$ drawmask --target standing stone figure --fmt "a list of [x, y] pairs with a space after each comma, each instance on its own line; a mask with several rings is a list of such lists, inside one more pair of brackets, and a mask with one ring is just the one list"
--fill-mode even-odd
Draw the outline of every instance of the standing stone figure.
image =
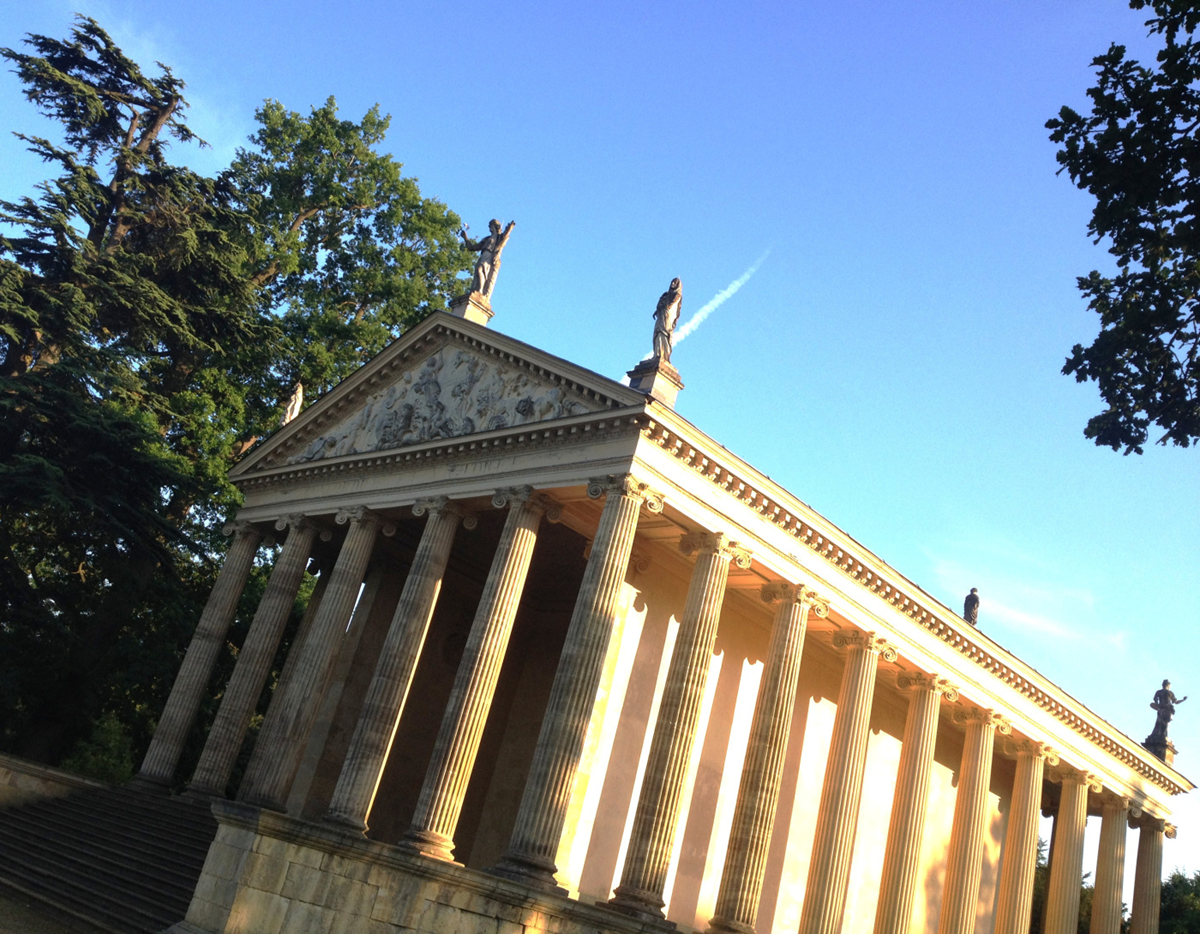
[[1175, 705], [1186, 701], [1187, 697], [1177, 698], [1170, 689], [1170, 680], [1163, 680], [1161, 689], [1155, 692], [1153, 700], [1149, 706], [1157, 712], [1156, 722], [1151, 734], [1144, 741], [1143, 746], [1160, 758], [1166, 761], [1166, 755], [1169, 742], [1167, 736], [1168, 726], [1175, 713]]
[[980, 601], [977, 588], [971, 588], [970, 592], [965, 599], [963, 614], [963, 618], [974, 627], [978, 628], [978, 617]]
[[680, 315], [682, 300], [681, 282], [679, 278], [673, 278], [669, 288], [659, 299], [654, 314], [655, 323], [653, 336], [654, 358], [657, 362], [669, 364], [673, 347], [672, 336]]
[[501, 231], [501, 223], [497, 218], [489, 222], [490, 235], [477, 241], [471, 240], [467, 235], [465, 226], [458, 231], [466, 248], [480, 254], [475, 265], [471, 282], [470, 291], [480, 294], [490, 300], [496, 277], [501, 264], [501, 253], [516, 222], [512, 221]]

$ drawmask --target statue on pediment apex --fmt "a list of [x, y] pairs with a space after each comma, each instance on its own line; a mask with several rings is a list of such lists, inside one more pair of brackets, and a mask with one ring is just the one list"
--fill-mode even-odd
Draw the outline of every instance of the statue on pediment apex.
[[490, 301], [495, 282], [501, 263], [501, 255], [516, 221], [511, 222], [501, 230], [501, 222], [497, 219], [492, 219], [489, 224], [490, 234], [476, 241], [468, 237], [466, 231], [470, 228], [465, 225], [458, 231], [467, 250], [479, 253], [473, 272], [470, 288], [470, 292], [477, 293]]

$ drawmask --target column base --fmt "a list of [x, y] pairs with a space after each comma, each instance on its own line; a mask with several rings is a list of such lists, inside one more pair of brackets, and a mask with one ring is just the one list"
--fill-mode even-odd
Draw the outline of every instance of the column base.
[[755, 928], [751, 925], [729, 919], [717, 917], [713, 917], [705, 934], [756, 934]]
[[666, 919], [663, 910], [665, 903], [661, 897], [654, 893], [625, 886], [619, 886], [614, 892], [614, 897], [609, 901], [595, 903], [600, 907], [604, 907], [641, 921], [650, 923], [664, 930], [676, 930], [676, 924]]
[[128, 782], [127, 787], [139, 791], [165, 796], [170, 796], [170, 780], [138, 773]]
[[225, 800], [224, 794], [212, 790], [199, 787], [188, 786], [181, 795], [182, 798], [199, 802], [210, 802], [214, 800]]
[[238, 799], [242, 803], [270, 811], [286, 814], [287, 810], [286, 803], [275, 800], [265, 796], [252, 794]]
[[559, 885], [555, 876], [556, 867], [552, 861], [539, 860], [535, 857], [506, 853], [497, 865], [486, 870], [489, 874], [501, 877], [549, 893], [565, 896], [569, 894], [567, 889]]
[[352, 831], [365, 836], [369, 827], [366, 822], [353, 816], [330, 811], [324, 816], [324, 822], [343, 830]]
[[395, 846], [403, 850], [440, 861], [463, 865], [453, 860], [453, 839], [435, 832], [420, 830], [409, 830]]

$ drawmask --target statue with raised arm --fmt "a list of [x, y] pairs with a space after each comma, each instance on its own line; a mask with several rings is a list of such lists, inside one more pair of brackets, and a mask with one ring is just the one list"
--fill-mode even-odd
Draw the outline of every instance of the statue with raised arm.
[[512, 220], [501, 232], [501, 221], [494, 219], [489, 222], [490, 235], [475, 241], [468, 237], [466, 232], [469, 228], [465, 226], [458, 231], [467, 250], [479, 253], [472, 276], [470, 291], [477, 293], [490, 300], [498, 270], [501, 264], [501, 253], [516, 222]]
[[681, 313], [682, 293], [680, 278], [673, 278], [669, 288], [659, 299], [653, 316], [655, 321], [653, 338], [654, 358], [657, 362], [669, 364], [673, 347], [673, 333]]
[[1152, 731], [1143, 744], [1147, 749], [1165, 761], [1167, 747], [1169, 743], [1167, 736], [1168, 725], [1173, 718], [1175, 711], [1175, 706], [1186, 701], [1187, 697], [1177, 698], [1170, 689], [1170, 680], [1163, 680], [1161, 689], [1155, 692], [1153, 700], [1149, 706], [1155, 710], [1157, 715], [1156, 722]]

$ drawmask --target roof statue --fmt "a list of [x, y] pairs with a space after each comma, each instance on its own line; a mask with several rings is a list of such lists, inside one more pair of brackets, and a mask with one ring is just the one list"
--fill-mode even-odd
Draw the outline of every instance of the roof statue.
[[978, 616], [980, 601], [977, 588], [972, 588], [965, 599], [963, 615], [964, 620], [976, 627], [978, 626]]
[[672, 278], [669, 288], [659, 298], [654, 311], [653, 354], [642, 360], [628, 374], [630, 387], [672, 408], [678, 393], [683, 387], [679, 373], [670, 362], [673, 349], [673, 335], [680, 316], [682, 304], [682, 289], [680, 277]]
[[501, 232], [501, 222], [496, 218], [489, 222], [490, 235], [475, 241], [468, 237], [466, 232], [470, 228], [466, 225], [458, 231], [466, 248], [471, 251], [479, 253], [473, 272], [470, 288], [470, 292], [479, 294], [490, 301], [495, 282], [501, 263], [501, 254], [516, 222], [511, 220]]
[[1153, 700], [1149, 706], [1157, 712], [1156, 722], [1151, 733], [1143, 743], [1144, 747], [1153, 753], [1161, 760], [1168, 761], [1173, 758], [1175, 750], [1167, 737], [1168, 726], [1174, 715], [1176, 705], [1186, 701], [1187, 697], [1177, 698], [1170, 689], [1170, 680], [1163, 680], [1161, 689], [1155, 692]]
[[682, 290], [680, 278], [676, 277], [671, 282], [668, 290], [660, 296], [653, 316], [655, 321], [653, 336], [654, 359], [661, 363], [670, 363], [673, 346], [673, 333], [680, 317], [682, 302]]

